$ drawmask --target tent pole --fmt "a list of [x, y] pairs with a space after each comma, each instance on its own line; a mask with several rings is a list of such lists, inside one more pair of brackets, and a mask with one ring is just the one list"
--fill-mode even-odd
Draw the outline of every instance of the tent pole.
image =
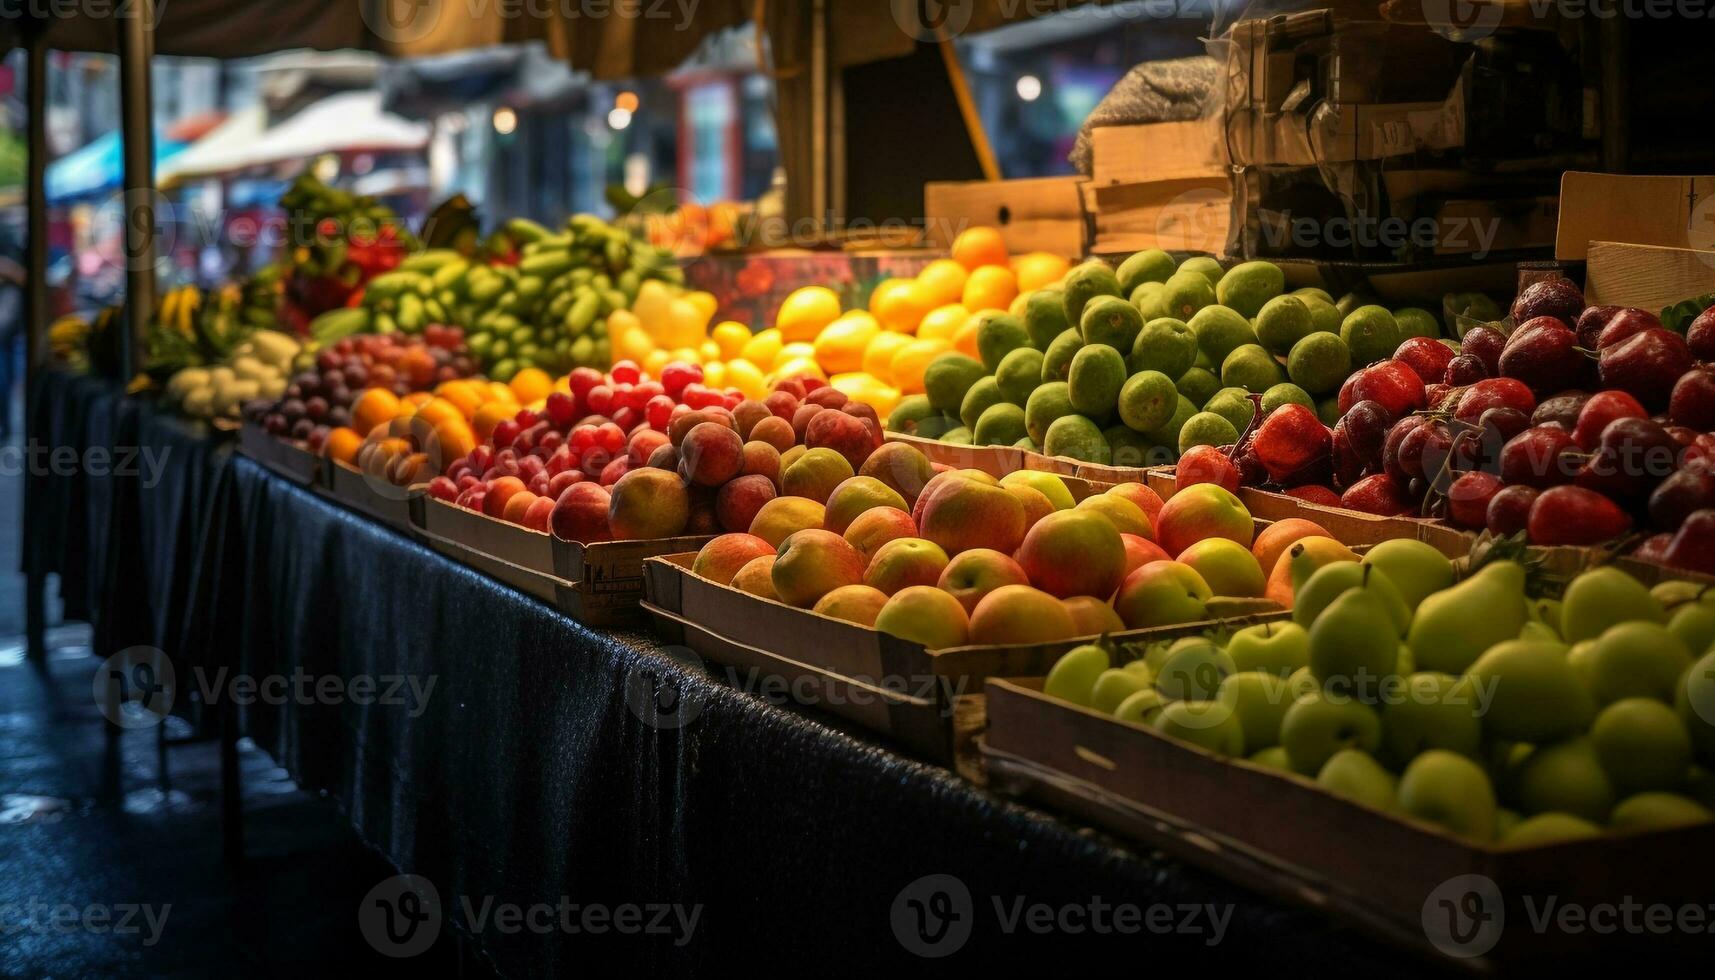
[[126, 300], [127, 324], [120, 343], [120, 361], [127, 380], [140, 369], [146, 346], [146, 331], [155, 300], [155, 215], [153, 196], [153, 153], [151, 65], [153, 52], [154, 0], [133, 0], [128, 13], [118, 16], [118, 36], [121, 122], [123, 138], [123, 195], [125, 208]]
[[[46, 237], [47, 211], [45, 176], [47, 161], [45, 126], [47, 44], [43, 31], [33, 32], [28, 41], [26, 74], [27, 122], [26, 218], [27, 230], [24, 300], [26, 440], [36, 435], [28, 419], [34, 400], [34, 392], [46, 347], [45, 327], [49, 319], [46, 284], [48, 252]], [[24, 528], [26, 651], [30, 659], [41, 663], [46, 657], [45, 575], [38, 549], [30, 544], [32, 512], [29, 496], [32, 480], [25, 480]]]

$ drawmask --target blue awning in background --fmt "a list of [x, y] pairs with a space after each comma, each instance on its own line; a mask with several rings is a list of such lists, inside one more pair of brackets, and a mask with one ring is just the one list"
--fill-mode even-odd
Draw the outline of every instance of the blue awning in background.
[[[115, 130], [102, 135], [83, 147], [49, 164], [46, 170], [46, 194], [50, 205], [77, 199], [110, 193], [121, 188], [123, 171], [121, 134]], [[183, 150], [187, 144], [164, 138], [157, 129], [154, 142], [154, 166], [158, 169], [162, 163]]]

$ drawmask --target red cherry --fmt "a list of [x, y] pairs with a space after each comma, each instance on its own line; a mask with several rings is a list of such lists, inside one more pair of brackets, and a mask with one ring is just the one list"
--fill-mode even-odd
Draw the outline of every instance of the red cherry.
[[1534, 487], [1523, 485], [1504, 486], [1494, 494], [1490, 501], [1486, 516], [1487, 531], [1497, 536], [1512, 535], [1526, 529], [1531, 508], [1541, 491]]
[[1595, 447], [1603, 431], [1610, 422], [1622, 418], [1647, 418], [1649, 414], [1637, 400], [1625, 391], [1609, 390], [1590, 395], [1579, 411], [1572, 433], [1574, 442], [1587, 452]]
[[1536, 409], [1537, 401], [1530, 388], [1522, 382], [1512, 378], [1491, 378], [1472, 383], [1460, 396], [1454, 417], [1463, 422], [1476, 422], [1487, 409], [1499, 407], [1514, 409], [1528, 416]]
[[1196, 484], [1212, 483], [1220, 486], [1235, 494], [1240, 486], [1240, 475], [1232, 460], [1215, 446], [1201, 445], [1188, 450], [1178, 461], [1175, 472], [1176, 491]]
[[1331, 489], [1322, 485], [1308, 484], [1302, 486], [1291, 488], [1284, 491], [1285, 495], [1311, 503], [1326, 506], [1341, 506], [1341, 497]]
[[644, 408], [644, 415], [649, 425], [654, 428], [663, 431], [667, 429], [672, 414], [677, 403], [670, 395], [664, 394], [652, 397]]
[[567, 392], [555, 391], [548, 395], [545, 404], [545, 413], [553, 425], [558, 428], [563, 429], [570, 425], [575, 417], [577, 407], [575, 398]]
[[1340, 498], [1340, 507], [1380, 516], [1401, 516], [1411, 512], [1412, 506], [1404, 485], [1388, 474], [1380, 473], [1364, 477], [1345, 491]]
[[1402, 340], [1393, 357], [1413, 370], [1422, 383], [1426, 385], [1442, 381], [1448, 365], [1456, 356], [1452, 348], [1436, 339], [1425, 337], [1410, 337]]
[[614, 383], [634, 384], [641, 380], [642, 373], [640, 368], [633, 360], [621, 360], [613, 365], [608, 375]]
[[1462, 474], [1448, 487], [1449, 516], [1454, 523], [1463, 527], [1480, 530], [1486, 526], [1488, 509], [1491, 501], [1503, 486], [1499, 476], [1479, 470]]
[[615, 405], [615, 397], [613, 389], [606, 384], [594, 386], [583, 396], [582, 400], [587, 409], [593, 414], [608, 415], [613, 409]]
[[1297, 403], [1289, 403], [1276, 409], [1259, 427], [1254, 438], [1254, 450], [1270, 477], [1278, 481], [1327, 456], [1330, 450], [1331, 435], [1313, 410]]
[[680, 397], [686, 386], [692, 384], [700, 384], [704, 378], [703, 369], [698, 365], [677, 361], [666, 364], [661, 373], [661, 383], [666, 393], [676, 399]]
[[1594, 545], [1617, 538], [1632, 528], [1632, 518], [1609, 498], [1592, 490], [1575, 486], [1558, 486], [1542, 492], [1530, 506], [1527, 524], [1528, 538], [1533, 545]]
[[568, 384], [572, 394], [582, 402], [593, 388], [604, 383], [605, 379], [601, 373], [593, 368], [587, 367], [578, 367], [571, 371], [568, 378]]

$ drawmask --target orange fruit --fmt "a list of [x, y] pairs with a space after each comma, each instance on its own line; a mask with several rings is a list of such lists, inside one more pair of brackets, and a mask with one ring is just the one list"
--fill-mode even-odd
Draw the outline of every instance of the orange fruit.
[[977, 340], [978, 331], [982, 320], [981, 316], [971, 315], [963, 322], [953, 337], [951, 343], [954, 350], [980, 360], [980, 356]]
[[402, 400], [404, 404], [411, 406], [414, 409], [420, 408], [427, 403], [432, 400], [434, 396], [429, 391], [413, 391], [405, 396]]
[[944, 340], [914, 340], [899, 350], [894, 356], [890, 364], [890, 375], [897, 390], [902, 394], [915, 394], [924, 392], [924, 374], [930, 362], [939, 355], [947, 351], [950, 345]]
[[553, 390], [552, 379], [543, 369], [531, 366], [521, 369], [512, 377], [509, 384], [518, 402], [525, 405], [544, 399]]
[[507, 384], [497, 381], [488, 381], [487, 386], [489, 393], [488, 400], [496, 400], [516, 405], [517, 399], [515, 394]]
[[463, 417], [467, 419], [472, 418], [483, 401], [483, 394], [477, 387], [467, 380], [454, 380], [442, 383], [435, 390], [435, 394], [456, 406]]
[[813, 345], [814, 354], [821, 367], [830, 374], [853, 372], [861, 369], [864, 351], [881, 329], [875, 318], [865, 311], [850, 311], [823, 329], [817, 336]]
[[870, 305], [871, 311], [883, 328], [893, 331], [911, 334], [916, 332], [924, 316], [936, 305], [923, 286], [914, 280], [892, 279], [879, 284], [872, 295]]
[[323, 448], [324, 455], [342, 462], [355, 465], [356, 456], [364, 443], [363, 437], [354, 429], [347, 427], [338, 427], [328, 431]]
[[954, 302], [935, 308], [926, 315], [919, 326], [916, 335], [920, 339], [942, 339], [951, 340], [970, 314], [962, 304]]
[[903, 348], [914, 342], [910, 335], [884, 331], [875, 336], [866, 349], [862, 358], [861, 367], [864, 372], [884, 383], [892, 383], [891, 363], [894, 356]]
[[995, 266], [1006, 267], [1009, 262], [1009, 252], [999, 231], [993, 227], [977, 226], [965, 229], [954, 239], [950, 250], [952, 259], [968, 270], [974, 270], [984, 266]]
[[785, 299], [774, 321], [784, 343], [812, 341], [822, 328], [839, 317], [842, 311], [839, 296], [830, 288], [823, 286], [805, 286], [794, 291]]
[[364, 391], [353, 405], [350, 414], [352, 426], [359, 434], [365, 436], [377, 428], [385, 425], [399, 415], [401, 407], [399, 399], [389, 390], [382, 388], [369, 388]]
[[432, 397], [419, 407], [416, 416], [432, 426], [439, 426], [443, 421], [452, 420], [464, 422], [464, 415], [454, 403], [447, 399], [439, 397]]
[[1061, 279], [1071, 267], [1067, 259], [1047, 252], [1034, 251], [1017, 257], [1010, 263], [1017, 280], [1017, 288], [1021, 291], [1031, 291], [1051, 285]]
[[476, 444], [476, 439], [470, 425], [461, 417], [445, 419], [435, 424], [435, 436], [441, 451], [441, 462], [443, 469], [446, 464], [469, 454]]
[[973, 270], [966, 283], [962, 301], [964, 306], [973, 312], [985, 310], [1007, 310], [1018, 293], [1017, 282], [1011, 270], [1004, 266], [986, 265]]
[[483, 404], [474, 415], [472, 426], [477, 436], [485, 441], [489, 438], [494, 428], [499, 422], [512, 418], [517, 414], [518, 406], [511, 403], [495, 400]]
[[956, 261], [949, 259], [936, 259], [923, 268], [917, 276], [919, 288], [933, 304], [938, 306], [959, 302], [969, 272]]

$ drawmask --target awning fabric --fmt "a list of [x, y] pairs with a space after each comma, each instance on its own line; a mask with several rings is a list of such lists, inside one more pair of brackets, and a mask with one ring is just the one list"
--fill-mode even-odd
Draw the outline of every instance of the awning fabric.
[[[215, 176], [330, 153], [405, 151], [421, 150], [428, 142], [429, 127], [382, 112], [380, 92], [367, 90], [337, 94], [320, 100], [270, 128], [244, 136], [242, 131], [228, 139], [219, 131], [210, 134], [210, 141], [221, 135], [220, 143], [205, 150], [199, 143], [197, 157], [185, 164], [163, 169], [161, 186], [199, 177]], [[254, 125], [237, 116], [228, 126]]]
[[167, 189], [188, 180], [222, 173], [222, 162], [234, 154], [245, 151], [266, 132], [266, 109], [259, 104], [235, 112], [223, 122], [158, 169], [156, 182], [160, 188]]
[[[46, 195], [51, 204], [113, 192], [121, 186], [123, 174], [121, 134], [115, 130], [104, 134], [83, 147], [49, 164], [45, 176]], [[186, 144], [167, 139], [157, 130], [154, 142], [154, 165], [157, 170], [185, 148]]]

